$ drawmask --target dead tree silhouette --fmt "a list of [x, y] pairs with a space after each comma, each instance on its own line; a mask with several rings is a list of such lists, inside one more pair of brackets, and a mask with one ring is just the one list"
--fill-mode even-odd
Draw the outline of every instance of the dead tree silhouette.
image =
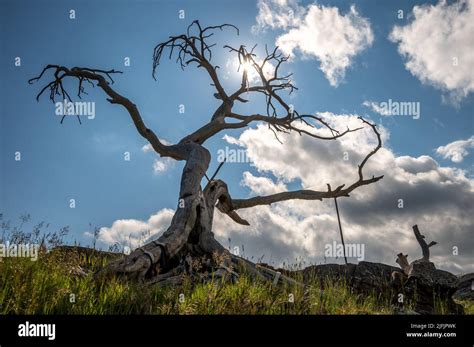
[[[297, 113], [280, 95], [281, 91], [291, 92], [296, 89], [291, 80], [291, 74], [281, 77], [279, 69], [289, 58], [278, 51], [278, 47], [270, 51], [265, 46], [266, 56], [259, 60], [255, 52], [255, 45], [250, 51], [243, 45], [237, 48], [224, 46], [231, 53], [236, 55], [240, 64], [246, 67], [242, 71], [240, 87], [229, 94], [222, 85], [218, 76], [218, 67], [211, 64], [213, 44], [208, 42], [215, 31], [227, 29], [239, 32], [238, 28], [230, 24], [202, 27], [198, 21], [192, 21], [185, 34], [170, 37], [167, 41], [157, 45], [154, 50], [152, 76], [156, 79], [157, 70], [165, 53], [170, 59], [174, 56], [181, 69], [193, 64], [207, 73], [216, 91], [214, 96], [222, 102], [205, 125], [171, 145], [165, 144], [144, 122], [136, 105], [126, 97], [120, 94], [111, 86], [114, 82], [111, 76], [122, 72], [114, 70], [104, 70], [81, 67], [68, 68], [60, 65], [47, 65], [37, 77], [30, 79], [29, 84], [39, 80], [47, 73], [52, 72], [54, 79], [43, 87], [37, 95], [37, 100], [48, 89], [50, 93], [50, 99], [54, 102], [56, 98], [71, 99], [62, 82], [67, 78], [77, 79], [78, 83], [77, 97], [85, 93], [84, 86], [97, 84], [107, 95], [109, 103], [123, 106], [128, 112], [139, 134], [146, 139], [160, 156], [186, 162], [182, 174], [178, 205], [169, 227], [158, 239], [134, 250], [131, 254], [110, 263], [95, 275], [104, 279], [111, 275], [122, 275], [127, 277], [145, 279], [154, 283], [169, 284], [179, 283], [185, 273], [190, 273], [185, 260], [194, 257], [207, 258], [208, 269], [192, 275], [204, 279], [217, 276], [225, 279], [234, 278], [244, 271], [253, 278], [275, 280], [274, 273], [261, 268], [247, 260], [232, 254], [215, 239], [212, 230], [215, 207], [238, 224], [249, 225], [239, 214], [237, 210], [294, 199], [311, 200], [320, 200], [347, 196], [358, 187], [378, 182], [383, 176], [364, 178], [363, 169], [368, 160], [381, 148], [381, 137], [375, 125], [360, 117], [361, 127], [339, 131], [317, 115]], [[236, 199], [230, 196], [226, 183], [213, 177], [202, 189], [201, 185], [212, 156], [204, 144], [208, 139], [225, 129], [242, 129], [256, 122], [267, 124], [278, 141], [278, 133], [295, 131], [299, 134], [323, 141], [334, 140], [367, 126], [373, 130], [378, 142], [377, 146], [366, 155], [358, 167], [358, 180], [348, 185], [341, 185], [333, 189], [329, 183], [326, 190], [298, 190], [242, 199]], [[234, 104], [249, 102], [243, 97], [249, 93], [264, 95], [266, 102], [266, 112], [245, 115], [234, 112]], [[326, 129], [328, 135], [317, 134], [301, 127], [303, 123], [316, 129]], [[269, 76], [265, 73], [265, 63], [274, 65], [273, 74]], [[249, 71], [258, 75], [258, 83], [249, 79]], [[287, 277], [278, 275], [277, 282], [292, 281]]]

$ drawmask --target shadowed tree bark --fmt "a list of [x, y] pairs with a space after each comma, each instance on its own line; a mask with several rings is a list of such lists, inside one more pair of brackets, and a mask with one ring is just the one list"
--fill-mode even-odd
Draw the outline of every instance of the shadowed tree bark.
[[[153, 131], [146, 126], [136, 105], [130, 100], [112, 88], [112, 76], [122, 72], [114, 70], [105, 70], [77, 67], [69, 68], [58, 65], [47, 65], [39, 75], [28, 82], [40, 81], [46, 73], [52, 73], [54, 79], [44, 86], [37, 95], [37, 100], [47, 90], [50, 94], [50, 99], [54, 102], [57, 98], [72, 101], [62, 82], [68, 78], [76, 79], [78, 83], [77, 96], [84, 94], [84, 84], [96, 85], [104, 91], [110, 103], [123, 106], [129, 114], [139, 134], [146, 139], [160, 156], [186, 162], [182, 175], [177, 209], [167, 230], [156, 240], [134, 250], [131, 254], [111, 263], [95, 275], [100, 278], [106, 278], [111, 275], [123, 275], [134, 278], [145, 279], [151, 283], [170, 284], [180, 283], [185, 274], [204, 280], [214, 277], [234, 279], [243, 271], [255, 278], [269, 279], [275, 282], [295, 282], [287, 277], [268, 269], [263, 269], [248, 261], [232, 254], [215, 240], [212, 230], [214, 207], [240, 225], [250, 224], [238, 215], [238, 210], [294, 199], [317, 200], [348, 196], [356, 188], [379, 181], [383, 176], [364, 178], [363, 169], [368, 160], [381, 148], [381, 138], [376, 126], [361, 118], [361, 127], [342, 131], [333, 128], [323, 119], [315, 115], [297, 113], [280, 95], [281, 91], [291, 92], [297, 88], [292, 84], [291, 74], [282, 77], [278, 69], [289, 59], [279, 52], [277, 47], [270, 52], [265, 46], [266, 55], [260, 60], [255, 53], [255, 46], [249, 51], [245, 46], [235, 47], [224, 46], [231, 54], [235, 54], [242, 68], [241, 86], [230, 94], [224, 89], [218, 77], [218, 66], [212, 65], [212, 47], [216, 44], [209, 44], [208, 40], [216, 31], [225, 29], [239, 31], [235, 26], [228, 24], [203, 28], [198, 21], [193, 21], [185, 34], [170, 37], [167, 41], [159, 44], [154, 48], [152, 77], [156, 78], [157, 70], [164, 53], [170, 58], [175, 57], [178, 64], [183, 68], [192, 64], [207, 72], [216, 91], [214, 95], [221, 103], [208, 122], [175, 144], [169, 145], [162, 142]], [[296, 190], [245, 199], [235, 199], [230, 196], [226, 183], [212, 177], [202, 189], [202, 182], [210, 163], [211, 155], [204, 145], [208, 139], [225, 129], [243, 129], [257, 122], [263, 122], [272, 130], [277, 140], [279, 132], [288, 133], [292, 131], [320, 140], [335, 140], [347, 134], [361, 129], [365, 126], [370, 127], [377, 139], [377, 146], [367, 154], [358, 167], [358, 180], [348, 185], [341, 185], [332, 190], [330, 183], [325, 190]], [[266, 113], [240, 114], [233, 111], [234, 104], [249, 102], [243, 96], [251, 93], [263, 95], [266, 101]], [[318, 129], [327, 129], [330, 135], [325, 136], [308, 131], [302, 124]], [[200, 270], [195, 272], [192, 263], [197, 257], [201, 261]], [[252, 70], [258, 77], [258, 82], [250, 81], [249, 74]], [[274, 66], [271, 76], [266, 73], [267, 63]]]

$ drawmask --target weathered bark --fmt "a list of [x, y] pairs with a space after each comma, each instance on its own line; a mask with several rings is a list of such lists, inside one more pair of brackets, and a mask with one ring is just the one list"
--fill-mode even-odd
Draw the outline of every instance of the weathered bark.
[[[201, 187], [201, 183], [210, 162], [210, 155], [207, 149], [197, 144], [189, 143], [180, 146], [182, 152], [182, 156], [186, 158], [186, 164], [183, 170], [180, 189], [178, 205], [170, 226], [165, 233], [156, 240], [136, 249], [129, 255], [118, 261], [112, 263], [97, 275], [113, 273], [116, 274], [135, 274], [141, 277], [150, 277], [159, 272], [167, 271], [168, 264], [183, 248], [188, 242], [191, 231], [197, 227], [202, 227], [202, 220], [206, 219], [206, 205]], [[204, 217], [197, 222], [198, 215]]]

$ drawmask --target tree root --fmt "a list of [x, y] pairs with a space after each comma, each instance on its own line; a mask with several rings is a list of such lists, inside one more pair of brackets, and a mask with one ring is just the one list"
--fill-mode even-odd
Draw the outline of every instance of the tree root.
[[270, 282], [275, 286], [283, 285], [304, 287], [304, 284], [297, 281], [279, 272], [263, 266], [259, 264], [255, 264], [243, 258], [234, 255], [227, 251], [220, 253], [213, 253], [212, 259], [205, 256], [193, 257], [189, 254], [183, 258], [180, 264], [169, 271], [165, 273], [156, 275], [144, 281], [147, 285], [167, 286], [176, 286], [184, 284], [187, 279], [194, 283], [213, 283], [217, 284], [234, 283], [242, 276], [247, 276], [255, 281], [262, 282]]

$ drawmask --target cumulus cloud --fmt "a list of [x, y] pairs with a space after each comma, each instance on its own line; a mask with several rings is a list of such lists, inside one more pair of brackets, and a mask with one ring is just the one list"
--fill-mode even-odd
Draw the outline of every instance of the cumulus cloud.
[[398, 51], [406, 60], [405, 65], [406, 69], [423, 82], [434, 86], [446, 92], [450, 101], [457, 103], [474, 90], [474, 56], [471, 43], [474, 36], [474, 0], [461, 0], [450, 4], [444, 0], [435, 5], [422, 5], [413, 7], [413, 21], [405, 26], [395, 26], [389, 37], [392, 41], [398, 43]]
[[279, 182], [275, 183], [272, 179], [265, 177], [257, 177], [247, 171], [242, 174], [243, 176], [242, 185], [246, 186], [253, 192], [260, 195], [265, 195], [272, 194], [288, 190], [283, 182]]
[[[163, 158], [157, 156], [154, 160], [153, 165], [153, 171], [156, 175], [157, 174], [167, 171], [169, 168], [173, 167], [175, 161], [172, 159], [167, 157]], [[154, 152], [153, 148], [152, 148], [151, 144], [147, 144], [142, 147], [142, 151], [146, 153], [150, 152]], [[165, 145], [169, 145], [168, 141], [162, 140], [161, 140]]]
[[152, 215], [147, 221], [143, 221], [134, 219], [122, 219], [114, 221], [110, 227], [102, 227], [99, 231], [98, 241], [106, 245], [119, 245], [123, 247], [127, 246], [133, 249], [140, 246], [145, 242], [164, 232], [169, 225], [174, 212], [173, 210], [165, 208]]
[[459, 163], [463, 161], [464, 157], [466, 157], [469, 153], [468, 149], [474, 148], [474, 136], [472, 136], [468, 139], [464, 140], [460, 140], [452, 142], [444, 146], [441, 146], [436, 149], [436, 153], [440, 155], [445, 159], [448, 159], [456, 163]]
[[[474, 225], [470, 216], [473, 212], [474, 184], [462, 170], [441, 166], [432, 157], [425, 155], [419, 157], [397, 156], [389, 148], [383, 148], [368, 163], [365, 170], [367, 176], [385, 174], [384, 179], [378, 183], [358, 189], [348, 198], [338, 198], [346, 242], [365, 244], [366, 260], [395, 264], [396, 254], [402, 251], [408, 253], [411, 261], [422, 255], [413, 235], [412, 226], [417, 223], [428, 239], [437, 241], [438, 245], [432, 248], [432, 260], [441, 268], [456, 272], [474, 271], [472, 251], [474, 244], [471, 235]], [[243, 184], [249, 188], [252, 196], [288, 190], [281, 182], [299, 182], [302, 188], [324, 190], [327, 182], [333, 186], [357, 180], [357, 165], [363, 157], [374, 145], [374, 136], [370, 129], [349, 134], [340, 141], [316, 141], [297, 134], [282, 136], [283, 145], [273, 140], [273, 134], [264, 125], [246, 131], [237, 139], [247, 150], [249, 156], [259, 171], [258, 175], [244, 173]], [[226, 218], [216, 218], [215, 232], [224, 240], [230, 238], [235, 245], [244, 245], [247, 254], [257, 256], [264, 254], [279, 264], [283, 261], [291, 262], [301, 258], [311, 262], [334, 262], [334, 259], [324, 259], [324, 245], [339, 241], [337, 221], [333, 201], [313, 202], [295, 200], [239, 211], [242, 216], [250, 222], [250, 227], [236, 226]], [[356, 115], [334, 115], [327, 113], [321, 115], [335, 127], [344, 128], [346, 123], [351, 127], [359, 125]], [[389, 136], [388, 130], [381, 128], [385, 141]], [[459, 255], [453, 255], [453, 247], [458, 247]], [[262, 185], [267, 186], [269, 191], [265, 193]], [[348, 160], [343, 160], [345, 152]]]
[[[395, 265], [396, 254], [403, 252], [409, 255], [410, 261], [421, 257], [421, 251], [413, 235], [412, 226], [417, 223], [429, 241], [434, 240], [439, 243], [431, 249], [432, 259], [439, 268], [457, 273], [474, 271], [473, 258], [474, 240], [472, 233], [474, 222], [471, 217], [474, 213], [474, 184], [461, 169], [440, 166], [432, 157], [425, 155], [417, 157], [395, 155], [388, 147], [384, 147], [368, 162], [364, 170], [367, 177], [383, 174], [384, 179], [375, 184], [362, 187], [353, 192], [350, 197], [338, 199], [344, 233], [345, 242], [363, 244], [365, 248], [365, 260]], [[357, 165], [376, 144], [375, 136], [369, 128], [345, 136], [337, 141], [320, 141], [296, 134], [280, 135], [281, 145], [267, 126], [261, 125], [244, 131], [237, 139], [225, 135], [227, 141], [244, 147], [255, 166], [255, 171], [243, 173], [241, 184], [250, 190], [250, 196], [271, 194], [301, 186], [308, 189], [325, 190], [328, 182], [334, 187], [344, 183], [349, 184], [357, 180]], [[334, 201], [309, 201], [293, 200], [265, 206], [239, 210], [239, 214], [250, 222], [250, 226], [239, 226], [226, 216], [217, 211], [214, 220], [214, 234], [227, 247], [229, 238], [231, 248], [238, 246], [245, 256], [255, 261], [263, 257], [262, 261], [277, 265], [302, 262], [307, 263], [340, 262], [344, 259], [324, 258], [325, 245], [340, 241]], [[157, 237], [169, 224], [173, 211], [165, 209], [152, 216], [148, 222], [131, 221], [116, 221], [111, 228], [100, 229], [107, 233], [101, 239], [128, 240], [127, 235], [132, 231], [152, 230], [153, 237]], [[356, 115], [344, 114], [320, 113], [319, 115], [336, 128], [357, 127], [361, 125]], [[379, 127], [385, 142], [389, 137], [388, 129]], [[150, 222], [160, 219], [160, 225]], [[356, 262], [356, 258], [348, 258], [352, 262]], [[241, 195], [233, 198], [246, 197]]]
[[368, 20], [359, 15], [355, 6], [351, 6], [349, 12], [342, 15], [337, 7], [331, 7], [315, 4], [311, 4], [306, 7], [299, 5], [298, 1], [282, 0], [259, 0], [258, 5], [259, 12], [256, 18], [257, 23], [253, 31], [262, 30], [266, 28], [277, 29], [283, 29], [284, 33], [277, 37], [275, 44], [286, 54], [295, 57], [298, 51], [304, 58], [317, 59], [320, 63], [320, 68], [332, 86], [337, 86], [344, 79], [345, 73], [352, 63], [354, 57], [372, 44], [374, 37]]

